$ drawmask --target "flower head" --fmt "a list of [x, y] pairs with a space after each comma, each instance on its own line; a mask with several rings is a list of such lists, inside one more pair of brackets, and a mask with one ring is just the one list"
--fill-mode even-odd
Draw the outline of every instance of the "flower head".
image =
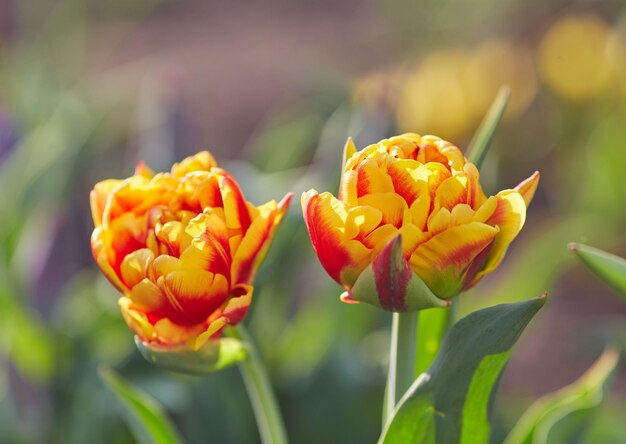
[[275, 231], [285, 215], [291, 196], [287, 195], [280, 203], [272, 201], [258, 207], [247, 202], [233, 177], [218, 166], [211, 154], [205, 150], [174, 165], [169, 173], [154, 173], [142, 163], [138, 165], [134, 175], [124, 180], [109, 179], [96, 184], [90, 195], [92, 214], [95, 227], [91, 240], [92, 253], [101, 270], [122, 295], [119, 302], [125, 321], [143, 342], [160, 346], [183, 346], [197, 349], [212, 338], [218, 337], [225, 326], [237, 324], [244, 317], [251, 302], [253, 277], [269, 246]]
[[448, 304], [449, 299], [472, 286], [498, 266], [511, 242], [523, 226], [527, 207], [537, 187], [539, 176], [538, 171], [514, 189], [505, 190], [487, 198], [481, 187], [476, 166], [467, 160], [456, 146], [436, 137], [405, 134], [369, 146], [357, 152], [350, 140], [338, 198], [327, 192], [322, 193], [312, 190], [302, 195], [304, 218], [315, 250], [323, 266], [332, 278], [348, 291], [341, 297], [346, 301], [366, 301], [392, 311], [409, 311]]

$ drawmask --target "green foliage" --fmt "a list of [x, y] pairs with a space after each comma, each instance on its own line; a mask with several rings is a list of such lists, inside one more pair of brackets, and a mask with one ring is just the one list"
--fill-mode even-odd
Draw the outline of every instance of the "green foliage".
[[504, 113], [510, 96], [510, 89], [507, 87], [501, 87], [494, 101], [475, 134], [467, 150], [466, 156], [470, 162], [474, 163], [479, 169], [482, 164], [490, 146], [493, 138]]
[[[545, 302], [545, 296], [537, 298], [521, 302], [490, 307], [471, 314], [454, 325], [446, 337], [435, 361], [426, 372], [420, 375], [402, 399], [393, 417], [384, 430], [379, 442], [387, 444], [412, 442], [416, 443], [487, 442], [490, 431], [488, 418], [492, 396], [496, 389], [499, 376], [515, 343], [528, 323]], [[476, 440], [477, 436], [485, 439]]]
[[101, 378], [116, 396], [124, 411], [123, 415], [138, 443], [143, 444], [174, 444], [182, 442], [178, 433], [159, 404], [152, 398], [145, 393], [127, 383], [118, 375], [110, 369], [100, 368], [100, 374]]
[[614, 348], [607, 348], [601, 356], [589, 370], [574, 383], [556, 392], [548, 394], [537, 400], [524, 414], [506, 439], [505, 444], [564, 444], [580, 441], [581, 435], [586, 429], [600, 405], [619, 361], [619, 351]]
[[568, 246], [594, 274], [600, 279], [615, 290], [623, 297], [626, 298], [626, 260], [622, 258], [595, 248], [581, 244], [573, 243]]

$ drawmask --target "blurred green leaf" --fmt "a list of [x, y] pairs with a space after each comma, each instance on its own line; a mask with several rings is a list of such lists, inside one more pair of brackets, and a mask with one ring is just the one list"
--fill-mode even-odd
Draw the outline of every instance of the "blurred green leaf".
[[549, 443], [553, 444], [577, 442], [582, 438], [582, 434], [603, 399], [603, 395], [619, 362], [619, 351], [615, 348], [607, 348], [591, 368], [580, 378], [572, 384], [556, 392], [548, 394], [537, 400], [522, 416], [505, 441], [506, 444], [540, 444]]
[[498, 126], [504, 113], [507, 104], [510, 96], [510, 88], [503, 85], [500, 89], [493, 103], [488, 111], [471, 141], [467, 150], [466, 155], [469, 161], [475, 164], [479, 169], [486, 155]]
[[445, 310], [433, 310], [423, 310], [419, 312], [419, 318], [417, 332], [417, 347], [416, 366], [415, 370], [417, 376], [427, 370], [434, 360], [439, 350], [448, 325], [450, 323], [451, 309]]
[[101, 368], [99, 372], [101, 378], [116, 396], [120, 403], [124, 408], [124, 417], [134, 436], [140, 444], [162, 444], [181, 443], [182, 441], [178, 433], [160, 405], [152, 398], [145, 393], [127, 383], [118, 375], [109, 368]]
[[572, 243], [568, 246], [594, 274], [600, 279], [615, 290], [622, 296], [626, 298], [626, 260], [620, 257], [586, 245], [576, 243]]
[[507, 361], [513, 346], [528, 323], [545, 302], [546, 296], [515, 303], [493, 306], [473, 313], [456, 323], [445, 338], [437, 358], [427, 371], [418, 378], [404, 396], [392, 419], [385, 428], [379, 442], [387, 444], [400, 443], [465, 443], [488, 442], [490, 431], [488, 416], [500, 373]]
[[18, 370], [31, 381], [42, 382], [51, 380], [54, 369], [54, 351], [52, 339], [42, 323], [36, 315], [18, 303], [18, 299], [5, 288], [0, 288], [0, 323], [2, 335], [0, 339], [0, 347], [9, 357]]
[[222, 338], [215, 340], [209, 340], [204, 346], [197, 350], [193, 350], [186, 347], [160, 347], [148, 344], [135, 337], [136, 344], [140, 352], [148, 362], [173, 371], [195, 374], [201, 374], [220, 370], [244, 360], [247, 355], [247, 350], [242, 342], [234, 338]]

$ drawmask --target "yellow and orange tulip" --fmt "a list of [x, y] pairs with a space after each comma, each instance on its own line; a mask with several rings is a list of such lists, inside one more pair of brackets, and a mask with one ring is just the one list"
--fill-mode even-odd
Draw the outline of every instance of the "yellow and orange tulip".
[[345, 164], [338, 198], [327, 192], [308, 191], [301, 196], [304, 218], [312, 243], [321, 263], [330, 276], [347, 291], [341, 297], [346, 302], [368, 302], [391, 311], [402, 312], [449, 305], [449, 299], [472, 286], [498, 266], [512, 240], [517, 236], [525, 221], [527, 207], [538, 185], [539, 177], [538, 171], [513, 189], [505, 190], [487, 198], [481, 187], [477, 167], [467, 160], [456, 146], [437, 137], [405, 134], [369, 146], [358, 152], [350, 139], [346, 146]]
[[180, 346], [198, 349], [210, 339], [219, 337], [224, 327], [241, 322], [251, 302], [253, 277], [269, 246], [275, 231], [283, 219], [291, 197], [290, 193], [279, 203], [272, 201], [257, 207], [246, 201], [237, 183], [229, 173], [218, 167], [212, 155], [205, 150], [174, 165], [170, 172], [155, 174], [143, 164], [139, 164], [133, 176], [123, 180], [109, 179], [96, 184], [90, 195], [92, 214], [95, 227], [91, 240], [93, 256], [103, 273], [122, 295], [119, 301], [123, 316], [129, 326], [144, 343], [161, 347]]

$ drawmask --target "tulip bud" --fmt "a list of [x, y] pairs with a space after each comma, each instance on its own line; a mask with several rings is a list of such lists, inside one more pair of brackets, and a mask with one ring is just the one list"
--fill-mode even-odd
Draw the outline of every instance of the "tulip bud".
[[535, 173], [516, 188], [502, 191], [495, 196], [486, 197], [480, 185], [477, 168], [465, 158], [457, 147], [436, 137], [407, 134], [378, 142], [356, 153], [350, 141], [345, 150], [347, 157], [341, 181], [339, 197], [311, 190], [302, 196], [304, 218], [315, 250], [324, 268], [346, 290], [341, 299], [347, 302], [364, 301], [394, 312], [414, 311], [426, 308], [449, 305], [449, 299], [476, 284], [482, 277], [495, 269], [502, 259], [507, 248], [524, 224], [527, 205], [532, 198], [539, 180], [539, 173]]
[[[169, 173], [154, 173], [143, 164], [139, 164], [133, 177], [122, 180], [109, 179], [96, 184], [91, 194], [91, 207], [95, 227], [91, 239], [92, 253], [101, 270], [122, 295], [119, 302], [124, 318], [144, 348], [153, 348], [153, 355], [174, 350], [184, 354], [186, 349], [198, 350], [210, 341], [219, 339], [224, 328], [240, 323], [251, 303], [254, 275], [268, 248], [276, 229], [284, 218], [291, 196], [287, 195], [280, 203], [272, 201], [258, 207], [247, 202], [233, 177], [218, 166], [209, 152], [201, 152], [174, 165]], [[216, 352], [221, 349], [213, 344], [204, 351]], [[233, 350], [228, 343], [221, 350]]]

